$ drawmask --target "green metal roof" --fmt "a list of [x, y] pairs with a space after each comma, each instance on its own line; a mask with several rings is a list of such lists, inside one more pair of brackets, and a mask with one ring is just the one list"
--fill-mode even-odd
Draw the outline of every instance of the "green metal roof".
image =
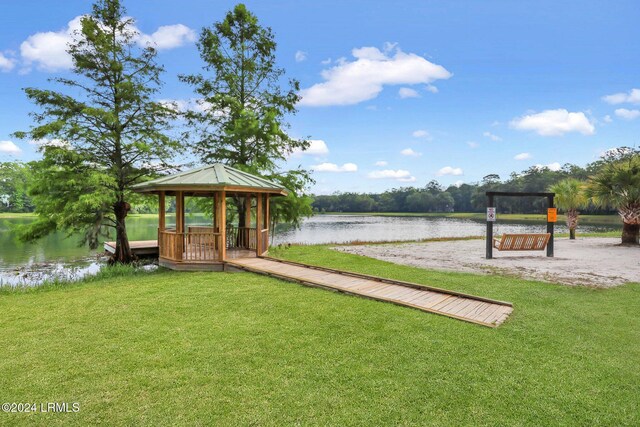
[[162, 177], [132, 186], [133, 190], [137, 192], [150, 192], [166, 190], [177, 188], [184, 190], [218, 190], [228, 187], [237, 187], [246, 188], [248, 191], [253, 190], [266, 191], [286, 195], [287, 193], [286, 189], [277, 184], [257, 176], [239, 170], [223, 164], [218, 163], [179, 173]]

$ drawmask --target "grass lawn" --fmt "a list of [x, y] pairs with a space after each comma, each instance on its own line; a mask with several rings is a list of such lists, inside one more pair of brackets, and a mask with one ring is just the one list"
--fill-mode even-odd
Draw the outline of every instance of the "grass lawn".
[[432, 272], [335, 252], [321, 246], [280, 249], [272, 253], [286, 258], [443, 287], [514, 302], [515, 312], [503, 326], [492, 329], [390, 304], [315, 289], [247, 273], [186, 273], [170, 272], [96, 279], [82, 284], [33, 291], [0, 293], [0, 402], [80, 402], [80, 412], [67, 414], [0, 414], [0, 424], [71, 425], [103, 424], [112, 425], [454, 425], [640, 425], [640, 283], [607, 290], [576, 288], [497, 277]]

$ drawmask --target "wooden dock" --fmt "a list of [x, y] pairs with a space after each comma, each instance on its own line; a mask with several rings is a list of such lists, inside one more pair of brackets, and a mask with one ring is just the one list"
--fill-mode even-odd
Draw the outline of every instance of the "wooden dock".
[[512, 303], [500, 301], [412, 283], [314, 266], [271, 258], [260, 257], [229, 260], [225, 264], [247, 271], [272, 276], [306, 285], [324, 288], [409, 307], [490, 327], [496, 327], [506, 320], [513, 310]]
[[[158, 240], [147, 240], [145, 241], [130, 241], [129, 244], [132, 251], [134, 255], [139, 256], [158, 256], [159, 252]], [[103, 246], [106, 251], [110, 253], [115, 253], [116, 242], [104, 242]]]

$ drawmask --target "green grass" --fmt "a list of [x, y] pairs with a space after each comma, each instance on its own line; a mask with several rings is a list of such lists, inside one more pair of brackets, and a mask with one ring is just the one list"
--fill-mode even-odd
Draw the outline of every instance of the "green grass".
[[306, 287], [248, 273], [189, 273], [167, 272], [130, 276], [121, 271], [82, 284], [0, 294], [0, 402], [79, 402], [82, 410], [75, 414], [0, 414], [0, 424], [69, 425], [439, 425], [638, 425], [640, 421], [640, 369], [640, 283], [607, 290], [577, 288], [491, 276], [431, 272], [337, 252], [318, 246], [276, 250], [272, 253], [290, 259], [438, 286], [514, 302], [515, 312], [500, 328], [492, 329], [394, 305]]
[[1, 213], [0, 214], [0, 219], [5, 219], [24, 218], [37, 218], [37, 214], [33, 213], [19, 213], [3, 212]]

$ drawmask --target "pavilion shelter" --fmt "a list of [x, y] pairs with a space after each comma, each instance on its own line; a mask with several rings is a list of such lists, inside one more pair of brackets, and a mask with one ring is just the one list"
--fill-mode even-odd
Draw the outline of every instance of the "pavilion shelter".
[[[222, 270], [226, 259], [261, 256], [267, 253], [269, 242], [269, 221], [270, 197], [287, 196], [287, 191], [278, 184], [223, 164], [215, 164], [155, 179], [133, 186], [134, 192], [157, 194], [159, 199], [158, 250], [160, 265], [177, 270]], [[213, 199], [212, 220], [209, 224], [186, 225], [185, 218], [185, 197], [200, 197]], [[175, 224], [167, 224], [168, 201], [172, 196], [171, 207], [175, 206]], [[228, 213], [238, 206], [245, 208], [236, 210], [244, 219], [235, 214], [237, 225], [228, 220]]]

